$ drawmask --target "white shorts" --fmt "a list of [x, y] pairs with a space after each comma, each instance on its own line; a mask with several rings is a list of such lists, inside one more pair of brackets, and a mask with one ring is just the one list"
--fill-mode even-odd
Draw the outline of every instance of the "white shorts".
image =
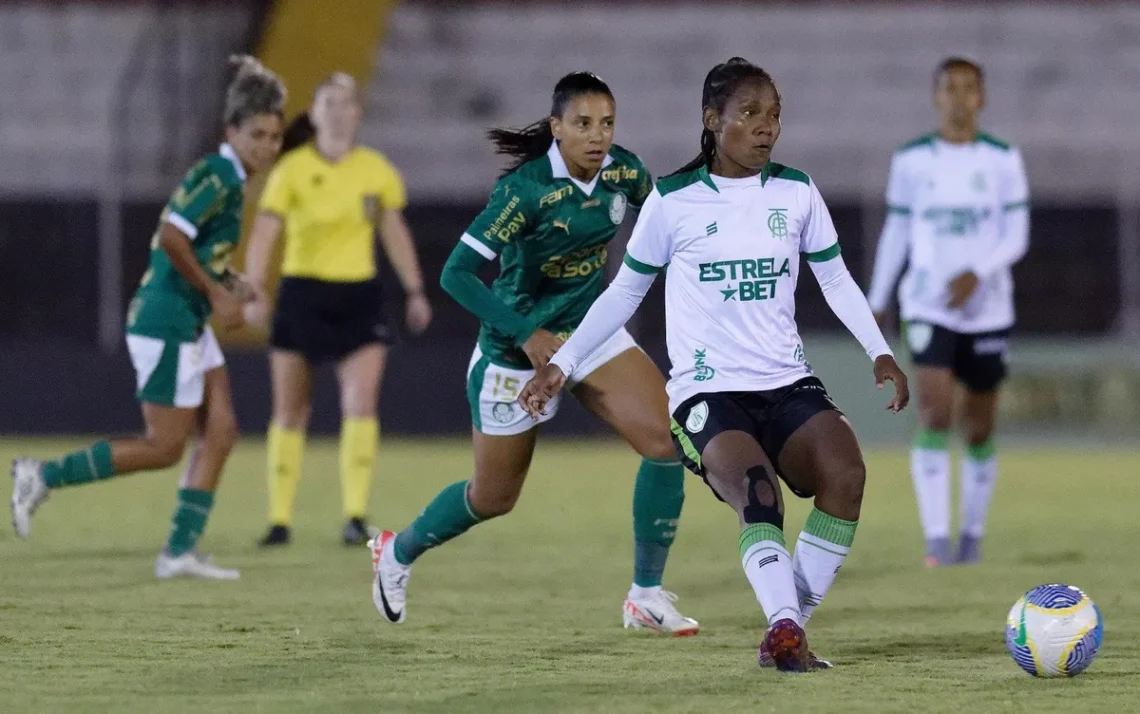
[[[556, 415], [562, 396], [561, 392], [546, 404], [546, 413], [535, 422], [516, 402], [523, 387], [536, 373], [531, 369], [520, 369], [494, 363], [476, 346], [469, 364], [467, 379], [467, 393], [474, 426], [482, 433], [490, 435], [509, 436], [526, 432], [538, 424], [548, 421]], [[623, 327], [585, 359], [575, 371], [573, 380], [567, 383], [567, 387], [574, 387], [597, 369], [625, 351], [640, 348], [632, 337]]]
[[203, 403], [205, 373], [224, 366], [225, 362], [221, 349], [211, 328], [207, 325], [196, 342], [184, 343], [151, 337], [130, 334], [126, 336], [128, 351], [136, 373], [137, 397], [143, 402], [180, 408], [197, 408]]

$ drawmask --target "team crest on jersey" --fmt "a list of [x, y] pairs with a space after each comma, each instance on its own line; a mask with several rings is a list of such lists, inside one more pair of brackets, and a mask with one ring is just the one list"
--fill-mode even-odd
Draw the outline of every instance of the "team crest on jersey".
[[788, 223], [786, 214], [788, 209], [784, 208], [771, 208], [768, 220], [768, 227], [773, 238], [780, 239], [785, 239], [788, 235]]
[[702, 431], [707, 421], [709, 409], [707, 402], [702, 401], [691, 409], [685, 424], [685, 429], [693, 435]]
[[921, 353], [925, 351], [930, 344], [934, 331], [933, 325], [922, 323], [910, 323], [906, 329], [906, 337], [912, 353]]
[[627, 200], [623, 193], [617, 193], [612, 200], [609, 209], [609, 218], [614, 225], [620, 225], [624, 218], [627, 206]]

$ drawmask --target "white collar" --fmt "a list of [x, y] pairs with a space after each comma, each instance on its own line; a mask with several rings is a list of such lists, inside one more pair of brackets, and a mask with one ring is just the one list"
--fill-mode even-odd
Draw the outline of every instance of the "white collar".
[[[594, 188], [602, 171], [598, 171], [590, 182], [586, 183], [572, 177], [558, 147], [557, 141], [553, 141], [547, 153], [551, 166], [553, 178], [569, 179], [583, 191], [587, 196], [591, 195]], [[615, 159], [608, 153], [603, 161], [601, 169], [608, 167]]]
[[246, 172], [242, 163], [236, 152], [230, 144], [226, 143], [221, 143], [218, 153], [232, 163], [239, 178], [244, 182], [247, 178]]

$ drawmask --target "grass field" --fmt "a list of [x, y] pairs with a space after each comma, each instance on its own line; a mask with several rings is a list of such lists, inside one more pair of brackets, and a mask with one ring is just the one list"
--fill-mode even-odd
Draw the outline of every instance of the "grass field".
[[[393, 627], [379, 620], [370, 601], [368, 552], [338, 545], [340, 520], [335, 444], [314, 442], [309, 448], [293, 547], [263, 554], [252, 546], [265, 524], [262, 443], [249, 440], [234, 456], [202, 548], [243, 571], [241, 582], [154, 582], [152, 559], [166, 537], [176, 475], [150, 474], [55, 494], [36, 517], [31, 541], [18, 543], [5, 528], [0, 543], [0, 711], [121, 711], [134, 712], [736, 712], [1129, 712], [1140, 708], [1140, 550], [1137, 538], [1140, 456], [1135, 450], [1006, 450], [984, 565], [926, 572], [903, 451], [868, 453], [870, 479], [854, 554], [808, 629], [815, 649], [838, 665], [834, 671], [793, 677], [757, 669], [753, 660], [762, 617], [739, 566], [734, 518], [695, 478], [688, 481], [688, 500], [665, 584], [682, 595], [681, 610], [701, 621], [701, 635], [676, 641], [620, 629], [620, 605], [630, 577], [630, 495], [637, 459], [619, 445], [601, 441], [542, 445], [518, 511], [422, 558], [412, 576], [407, 624]], [[1048, 580], [1079, 584], [1097, 601], [1106, 619], [1105, 645], [1090, 671], [1072, 680], [1034, 680], [1017, 670], [1002, 645], [1004, 615], [1020, 592]], [[412, 518], [438, 488], [467, 474], [471, 457], [464, 442], [386, 443], [374, 499], [378, 524], [399, 527]], [[19, 453], [50, 456], [81, 441], [0, 441], [2, 462]], [[806, 503], [793, 503], [788, 516], [790, 541], [806, 516]]]

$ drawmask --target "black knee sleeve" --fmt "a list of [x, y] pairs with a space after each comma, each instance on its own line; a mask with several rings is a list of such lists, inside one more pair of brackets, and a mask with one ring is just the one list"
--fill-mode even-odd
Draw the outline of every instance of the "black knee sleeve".
[[778, 486], [773, 480], [765, 467], [760, 465], [750, 468], [746, 473], [748, 484], [748, 502], [741, 513], [747, 524], [770, 523], [783, 530], [784, 515], [778, 509], [776, 493]]

